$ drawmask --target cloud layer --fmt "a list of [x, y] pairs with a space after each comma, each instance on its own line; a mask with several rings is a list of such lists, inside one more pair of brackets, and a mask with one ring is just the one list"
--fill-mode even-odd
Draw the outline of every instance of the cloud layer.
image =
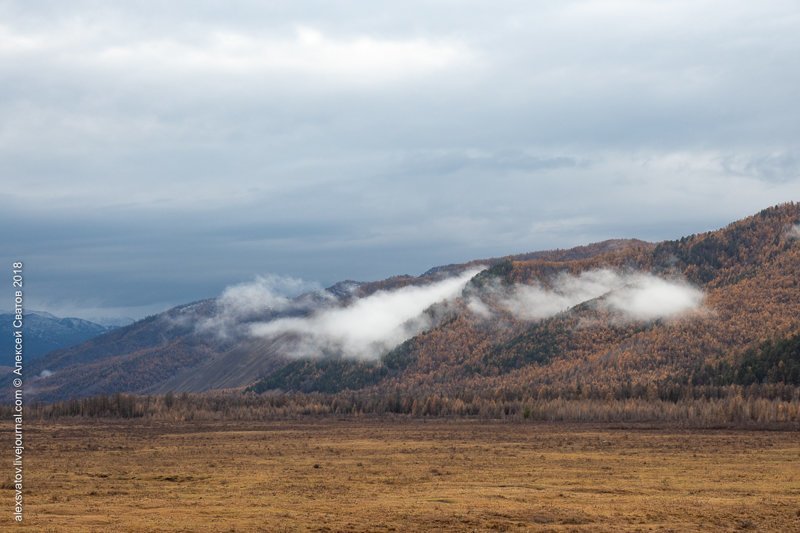
[[431, 318], [423, 312], [434, 304], [447, 301], [459, 296], [466, 284], [479, 270], [470, 270], [458, 276], [425, 285], [408, 286], [394, 290], [380, 291], [354, 301], [347, 306], [319, 310], [306, 317], [288, 317], [251, 325], [250, 330], [252, 335], [266, 337], [286, 336], [287, 355], [298, 357], [313, 357], [331, 355], [362, 359], [377, 359], [394, 347], [431, 326]]

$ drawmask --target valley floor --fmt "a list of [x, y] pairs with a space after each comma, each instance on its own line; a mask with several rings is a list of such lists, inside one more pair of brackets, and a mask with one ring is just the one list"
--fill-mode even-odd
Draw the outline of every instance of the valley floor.
[[[800, 531], [800, 433], [721, 430], [683, 430], [469, 421], [329, 419], [315, 421], [217, 422], [98, 421], [69, 419], [53, 422], [28, 422], [25, 435], [25, 524], [15, 531], [497, 531], [653, 531]], [[0, 500], [5, 506], [0, 529], [12, 530], [11, 457], [6, 456]], [[13, 431], [6, 422], [1, 428], [6, 437]]]

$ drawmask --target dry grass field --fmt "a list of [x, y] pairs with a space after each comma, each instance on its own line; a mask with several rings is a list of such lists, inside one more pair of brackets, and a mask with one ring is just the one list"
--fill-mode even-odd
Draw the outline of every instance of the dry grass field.
[[12, 528], [11, 509], [13, 494], [6, 480], [0, 493], [8, 508], [0, 529], [11, 531], [428, 531], [736, 531], [800, 531], [800, 434], [791, 432], [709, 431], [524, 424], [477, 421], [397, 421], [328, 419], [323, 421], [234, 423], [70, 420], [27, 424], [25, 525]]

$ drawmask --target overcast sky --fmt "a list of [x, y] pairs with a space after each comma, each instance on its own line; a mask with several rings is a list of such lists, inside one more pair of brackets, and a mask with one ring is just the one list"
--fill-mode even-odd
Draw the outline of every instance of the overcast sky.
[[27, 306], [80, 316], [142, 316], [169, 306], [219, 294], [225, 286], [268, 273], [300, 277], [326, 285], [345, 278], [367, 280], [402, 273], [417, 274], [436, 264], [627, 237], [659, 240], [712, 229], [776, 203], [800, 199], [800, 6], [794, 1], [744, 1], [344, 2], [80, 2], [0, 2], [0, 179], [3, 197], [0, 239], [4, 261], [25, 260]]

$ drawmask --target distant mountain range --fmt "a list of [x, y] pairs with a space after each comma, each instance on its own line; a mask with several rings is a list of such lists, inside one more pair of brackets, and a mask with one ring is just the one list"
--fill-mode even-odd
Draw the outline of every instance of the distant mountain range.
[[[35, 360], [52, 351], [65, 348], [79, 344], [89, 339], [110, 331], [114, 328], [78, 318], [60, 318], [46, 312], [35, 311], [24, 314], [24, 356], [27, 362]], [[11, 339], [13, 328], [12, 323], [14, 318], [13, 313], [0, 314], [0, 336], [5, 339]], [[7, 348], [0, 352], [0, 366], [14, 366], [14, 354], [11, 348], [11, 343], [6, 343]]]
[[[238, 301], [229, 296], [187, 304], [103, 334], [95, 323], [81, 330], [93, 338], [28, 363], [27, 375], [51, 374], [26, 381], [28, 393], [44, 401], [114, 392], [153, 393], [231, 389], [263, 391], [336, 392], [365, 389], [390, 393], [429, 391], [454, 395], [483, 390], [502, 391], [504, 395], [545, 394], [554, 390], [624, 397], [627, 391], [737, 383], [800, 383], [800, 355], [797, 350], [800, 327], [800, 204], [787, 202], [714, 231], [657, 243], [634, 240], [613, 240], [565, 250], [545, 251], [436, 267], [420, 276], [400, 276], [366, 284], [347, 280], [328, 289], [289, 299], [242, 290]], [[443, 295], [412, 316], [402, 314], [437, 295]]]

